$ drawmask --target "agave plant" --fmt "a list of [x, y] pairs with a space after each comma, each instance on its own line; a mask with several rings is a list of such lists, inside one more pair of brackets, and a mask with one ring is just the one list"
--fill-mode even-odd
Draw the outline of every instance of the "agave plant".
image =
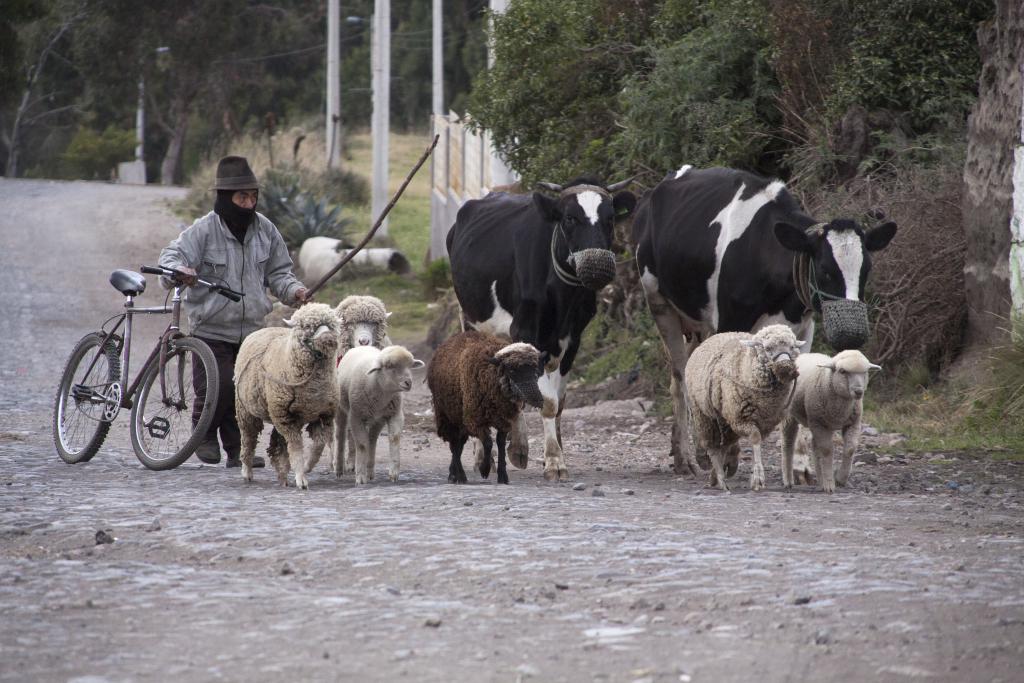
[[308, 237], [321, 236], [344, 239], [344, 232], [350, 221], [341, 217], [342, 204], [331, 205], [326, 198], [318, 198], [301, 188], [299, 175], [278, 170], [267, 174], [261, 196], [265, 215], [276, 224], [290, 250], [298, 249]]

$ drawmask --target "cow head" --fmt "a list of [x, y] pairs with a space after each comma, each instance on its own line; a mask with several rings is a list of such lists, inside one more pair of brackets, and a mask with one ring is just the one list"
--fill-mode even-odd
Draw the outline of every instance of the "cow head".
[[573, 181], [565, 187], [549, 183], [539, 183], [546, 189], [560, 193], [557, 199], [538, 192], [533, 194], [533, 201], [540, 215], [555, 226], [552, 235], [552, 264], [558, 277], [568, 284], [599, 290], [611, 282], [615, 274], [615, 256], [610, 250], [615, 220], [631, 213], [636, 204], [636, 197], [630, 191], [621, 191], [632, 179], [628, 179], [605, 187], [588, 178], [582, 178]]
[[805, 268], [800, 269], [794, 284], [814, 310], [821, 312], [827, 341], [838, 350], [858, 348], [868, 340], [867, 306], [863, 303], [864, 289], [871, 267], [870, 253], [885, 248], [896, 233], [897, 227], [894, 222], [885, 222], [865, 231], [852, 220], [837, 219], [831, 222], [803, 229], [786, 222], [777, 222], [774, 227], [776, 238], [786, 248], [801, 255]]

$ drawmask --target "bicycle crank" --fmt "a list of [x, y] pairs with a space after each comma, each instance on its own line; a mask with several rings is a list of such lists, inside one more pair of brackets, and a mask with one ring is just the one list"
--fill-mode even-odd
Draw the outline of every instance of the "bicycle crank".
[[107, 422], [112, 422], [120, 412], [122, 393], [120, 382], [112, 382], [103, 393], [104, 402], [103, 417], [102, 419]]

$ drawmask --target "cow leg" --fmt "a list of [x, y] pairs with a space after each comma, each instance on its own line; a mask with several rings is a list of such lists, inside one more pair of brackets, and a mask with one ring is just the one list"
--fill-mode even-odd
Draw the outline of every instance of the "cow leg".
[[497, 477], [498, 484], [509, 484], [506, 463], [506, 432], [497, 431], [496, 440], [498, 452]]
[[541, 410], [544, 427], [544, 478], [550, 481], [564, 480], [568, 478], [568, 472], [564, 462], [562, 450], [558, 434], [558, 418], [560, 402], [560, 397], [564, 395], [565, 389], [565, 376], [561, 374], [561, 370], [557, 368], [551, 372], [545, 372], [538, 381], [538, 386], [543, 397], [543, 404]]
[[[649, 307], [658, 329], [671, 364], [671, 376], [670, 393], [672, 400], [674, 417], [671, 440], [671, 453], [675, 475], [680, 475], [687, 471], [696, 477], [700, 470], [695, 453], [696, 449], [691, 441], [689, 415], [685, 397], [685, 368], [690, 354], [698, 343], [689, 341], [683, 330], [683, 319], [660, 294], [655, 286], [645, 282], [642, 278]], [[707, 458], [701, 448], [702, 460]]]
[[528, 431], [525, 416], [520, 412], [513, 422], [512, 428], [509, 434], [509, 441], [507, 451], [508, 460], [514, 466], [519, 469], [523, 469], [527, 468], [529, 460], [528, 454], [529, 450]]

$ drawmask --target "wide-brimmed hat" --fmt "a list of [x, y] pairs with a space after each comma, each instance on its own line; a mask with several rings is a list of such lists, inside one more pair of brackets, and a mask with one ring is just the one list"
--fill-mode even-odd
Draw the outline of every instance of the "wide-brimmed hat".
[[248, 190], [258, 188], [258, 180], [252, 171], [246, 158], [238, 156], [226, 156], [219, 161], [216, 172], [216, 179], [213, 189], [218, 190]]

